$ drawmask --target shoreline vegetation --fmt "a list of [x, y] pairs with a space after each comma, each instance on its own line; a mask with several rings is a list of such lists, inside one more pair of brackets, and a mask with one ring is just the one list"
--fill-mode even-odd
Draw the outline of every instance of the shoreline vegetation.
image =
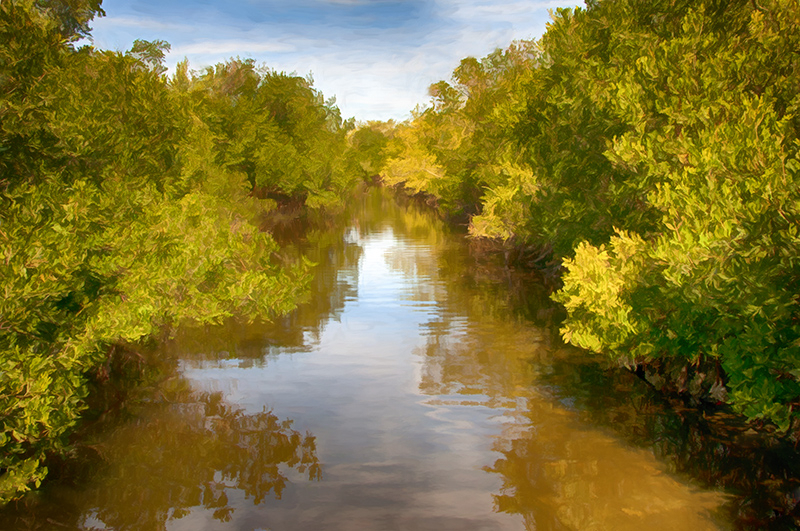
[[214, 324], [232, 316], [246, 320], [271, 319], [287, 314], [305, 297], [312, 278], [311, 262], [301, 256], [288, 258], [270, 233], [259, 229], [289, 205], [319, 212], [339, 210], [362, 180], [360, 163], [348, 140], [354, 122], [343, 120], [332, 100], [326, 101], [308, 79], [255, 66], [254, 61], [235, 59], [195, 73], [183, 61], [169, 78], [162, 63], [168, 43], [137, 41], [126, 54], [73, 45], [89, 32], [91, 18], [103, 14], [98, 0], [72, 2], [15, 0], [0, 4], [0, 200], [0, 396], [0, 504], [39, 486], [47, 474], [47, 461], [70, 455], [72, 435], [97, 397], [90, 395], [116, 366], [139, 364], [136, 345], [179, 323]]
[[[180, 323], [213, 324], [234, 316], [246, 320], [280, 318], [306, 297], [314, 275], [310, 259], [281, 251], [283, 229], [308, 213], [337, 212], [365, 183], [384, 185], [427, 204], [454, 225], [463, 226], [482, 251], [502, 255], [506, 266], [536, 270], [566, 313], [560, 332], [566, 342], [602, 355], [610, 367], [627, 368], [656, 389], [700, 408], [731, 408], [770, 444], [795, 445], [800, 437], [800, 160], [800, 64], [800, 5], [790, 0], [751, 1], [587, 0], [585, 8], [558, 9], [541, 40], [516, 42], [483, 58], [464, 58], [449, 80], [431, 85], [432, 102], [404, 124], [343, 120], [333, 100], [325, 100], [309, 80], [236, 58], [197, 73], [181, 62], [172, 76], [165, 75], [163, 41], [137, 41], [126, 54], [76, 46], [94, 16], [103, 16], [100, 0], [13, 0], [0, 6], [0, 189], [0, 489], [0, 505], [38, 487], [47, 474], [47, 463], [70, 456], [73, 435], [90, 411], [102, 410], [102, 382], [141, 363], [136, 346]], [[789, 494], [783, 511], [797, 511], [800, 470], [791, 477], [774, 478]]]
[[448, 218], [467, 223], [470, 236], [496, 241], [508, 258], [547, 272], [556, 280], [554, 297], [569, 313], [561, 329], [566, 342], [605, 355], [612, 364], [632, 369], [656, 388], [690, 397], [694, 402], [727, 403], [757, 426], [796, 441], [800, 424], [800, 336], [798, 304], [798, 137], [797, 54], [784, 52], [800, 47], [800, 10], [794, 2], [650, 2], [621, 0], [587, 3], [586, 9], [558, 9], [540, 41], [514, 43], [481, 59], [465, 58], [450, 80], [431, 85], [432, 105], [393, 131], [381, 180], [422, 198]]

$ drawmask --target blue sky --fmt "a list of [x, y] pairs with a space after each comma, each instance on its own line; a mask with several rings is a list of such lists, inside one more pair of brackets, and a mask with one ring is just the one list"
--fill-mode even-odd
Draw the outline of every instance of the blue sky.
[[353, 116], [358, 120], [405, 120], [416, 105], [428, 103], [427, 89], [430, 84], [449, 77], [461, 58], [468, 56], [482, 57], [499, 47], [504, 48], [514, 40], [537, 38], [544, 32], [551, 8], [583, 5], [582, 0], [512, 0], [505, 2], [486, 0], [227, 0], [103, 0], [106, 16], [93, 21], [93, 41], [97, 48], [123, 51], [130, 48], [134, 39], [167, 40], [173, 47], [166, 60], [170, 69], [186, 56], [192, 69], [199, 70], [232, 57], [251, 58], [278, 71], [294, 72], [302, 76], [313, 74], [315, 87], [327, 97], [335, 96], [344, 118]]

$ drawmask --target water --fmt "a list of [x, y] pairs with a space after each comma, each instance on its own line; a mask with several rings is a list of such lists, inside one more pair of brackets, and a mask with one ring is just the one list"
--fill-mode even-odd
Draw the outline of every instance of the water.
[[597, 361], [559, 342], [553, 309], [539, 283], [474, 255], [462, 236], [451, 233], [430, 214], [411, 205], [399, 206], [384, 192], [373, 190], [356, 206], [349, 222], [305, 230], [294, 245], [319, 263], [313, 297], [292, 316], [267, 326], [232, 323], [222, 327], [181, 331], [157, 353], [175, 373], [91, 433], [79, 448], [85, 465], [57, 474], [45, 490], [2, 514], [8, 529], [225, 530], [707, 530], [732, 528], [729, 493], [703, 487], [660, 447], [669, 445], [663, 428], [675, 419], [636, 377], [604, 371]]

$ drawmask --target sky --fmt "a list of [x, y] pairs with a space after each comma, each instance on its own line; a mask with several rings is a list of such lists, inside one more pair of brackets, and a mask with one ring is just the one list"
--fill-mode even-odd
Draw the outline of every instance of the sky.
[[354, 117], [358, 120], [406, 120], [415, 107], [429, 103], [428, 86], [440, 80], [449, 80], [453, 70], [465, 56], [482, 57], [519, 39], [538, 39], [544, 32], [552, 9], [583, 5], [583, 0], [511, 0], [504, 2], [486, 0], [102, 0], [106, 16], [93, 21], [92, 39], [96, 48], [123, 51], [128, 50], [135, 39], [168, 41], [172, 47], [165, 60], [171, 72], [179, 61], [188, 58], [190, 69], [199, 70], [234, 57], [250, 58], [277, 71], [313, 77], [315, 87], [327, 98], [334, 96], [344, 118]]

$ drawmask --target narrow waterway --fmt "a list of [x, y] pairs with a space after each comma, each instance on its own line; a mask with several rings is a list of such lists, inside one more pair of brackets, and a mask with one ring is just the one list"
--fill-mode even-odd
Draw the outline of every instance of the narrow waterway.
[[374, 189], [353, 207], [353, 216], [344, 226], [307, 230], [297, 246], [319, 263], [313, 295], [293, 316], [269, 325], [240, 325], [184, 331], [161, 347], [159, 355], [175, 361], [178, 371], [87, 443], [83, 451], [94, 455], [90, 472], [83, 472], [80, 481], [55, 481], [38, 496], [36, 511], [8, 516], [9, 529], [222, 530], [694, 530], [730, 529], [727, 493], [703, 488], [650, 445], [637, 444], [637, 434], [656, 425], [667, 431], [671, 421], [637, 378], [604, 372], [598, 363], [559, 342], [544, 290], [514, 272], [471, 255], [462, 235], [453, 234], [429, 213], [412, 205], [398, 206], [387, 193]]

